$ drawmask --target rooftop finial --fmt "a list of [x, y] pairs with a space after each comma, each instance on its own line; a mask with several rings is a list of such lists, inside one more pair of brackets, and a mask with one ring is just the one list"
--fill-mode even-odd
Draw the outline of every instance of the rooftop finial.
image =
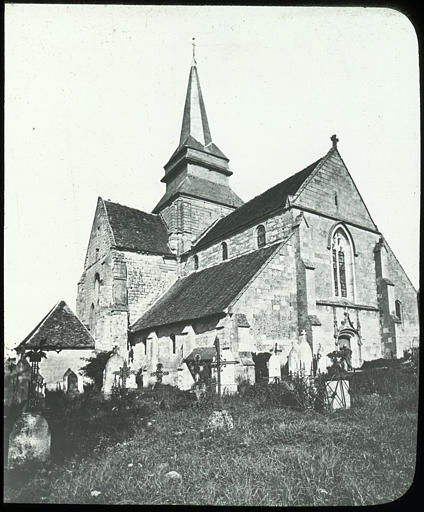
[[335, 134], [330, 137], [331, 142], [332, 140], [333, 148], [337, 148], [337, 144], [339, 141], [339, 140]]
[[197, 65], [197, 63], [195, 57], [195, 46], [196, 46], [195, 42], [195, 38], [193, 37], [192, 39], [193, 53], [192, 57], [193, 65]]

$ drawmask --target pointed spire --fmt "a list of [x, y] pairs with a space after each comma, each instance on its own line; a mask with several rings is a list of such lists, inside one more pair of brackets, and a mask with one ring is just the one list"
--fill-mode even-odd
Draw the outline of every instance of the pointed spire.
[[195, 58], [195, 40], [193, 37], [193, 60], [190, 72], [187, 91], [180, 138], [180, 145], [184, 143], [189, 136], [193, 137], [196, 141], [206, 146], [212, 142], [210, 130], [207, 117], [199, 80], [197, 69], [197, 64]]

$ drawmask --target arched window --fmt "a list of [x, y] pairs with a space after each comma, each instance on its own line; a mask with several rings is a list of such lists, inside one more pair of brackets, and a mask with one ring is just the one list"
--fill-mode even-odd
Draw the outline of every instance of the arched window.
[[194, 270], [197, 270], [199, 267], [199, 260], [198, 255], [194, 255]]
[[266, 235], [265, 228], [263, 225], [259, 225], [257, 229], [257, 244], [258, 248], [265, 246], [266, 242]]
[[222, 244], [222, 260], [227, 260], [228, 258], [228, 248], [226, 243], [224, 241]]
[[98, 273], [95, 274], [94, 287], [94, 302], [97, 306], [99, 304], [100, 296], [100, 277]]
[[91, 304], [89, 318], [89, 329], [92, 335], [94, 336], [95, 322], [95, 308], [94, 304]]
[[395, 303], [395, 311], [396, 317], [400, 320], [402, 320], [402, 305], [400, 300], [396, 300]]
[[334, 295], [338, 297], [347, 298], [353, 301], [354, 299], [354, 276], [353, 253], [350, 236], [346, 230], [340, 225], [333, 233], [331, 244], [331, 252], [333, 283], [333, 287]]

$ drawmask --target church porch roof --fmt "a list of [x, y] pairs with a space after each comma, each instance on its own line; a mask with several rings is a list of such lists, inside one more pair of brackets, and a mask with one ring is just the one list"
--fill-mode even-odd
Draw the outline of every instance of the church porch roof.
[[96, 343], [90, 333], [65, 302], [61, 299], [18, 346], [15, 351], [21, 352], [25, 350], [36, 349], [48, 350], [71, 349], [94, 349]]
[[194, 320], [222, 313], [259, 271], [281, 244], [280, 243], [263, 248], [191, 274], [176, 281], [164, 295], [130, 327], [130, 331], [134, 332], [151, 329], [160, 326]]

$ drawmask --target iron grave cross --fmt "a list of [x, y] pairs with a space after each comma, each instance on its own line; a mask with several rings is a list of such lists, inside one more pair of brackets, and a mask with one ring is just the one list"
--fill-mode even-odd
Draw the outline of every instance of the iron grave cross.
[[130, 369], [128, 366], [126, 361], [124, 361], [123, 366], [117, 371], [113, 372], [116, 380], [116, 376], [119, 376], [122, 388], [126, 388], [126, 381], [129, 376], [136, 373], [135, 371]]
[[156, 376], [156, 385], [158, 385], [162, 383], [162, 379], [164, 375], [168, 375], [170, 373], [167, 371], [162, 370], [163, 366], [162, 363], [157, 363], [157, 366], [156, 371], [151, 373], [151, 376]]

